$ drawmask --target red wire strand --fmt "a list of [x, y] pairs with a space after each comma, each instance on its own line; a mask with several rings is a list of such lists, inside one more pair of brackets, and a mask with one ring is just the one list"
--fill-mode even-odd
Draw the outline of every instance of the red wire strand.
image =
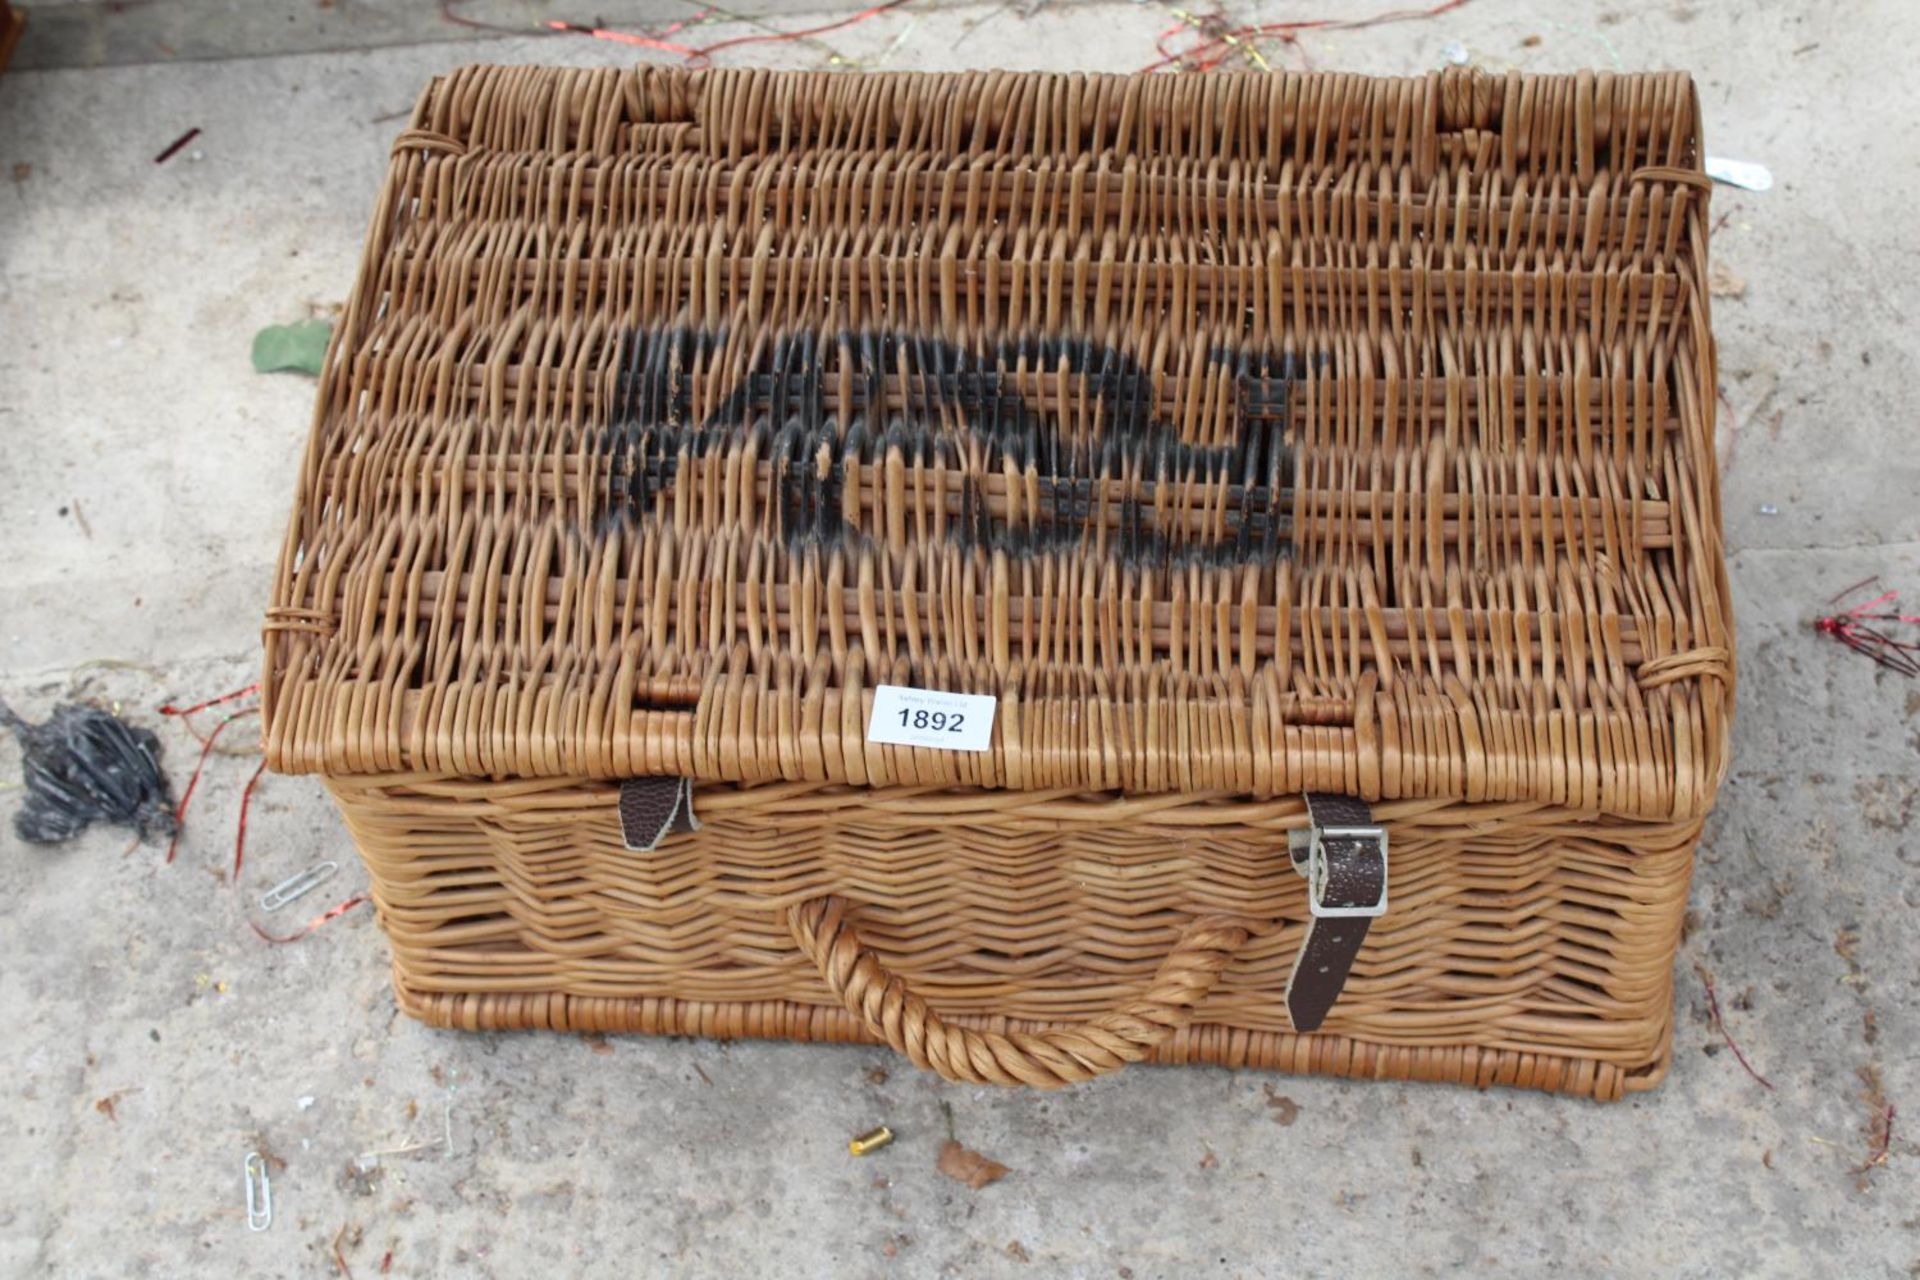
[[691, 47], [662, 40], [649, 36], [606, 29], [589, 27], [559, 20], [549, 20], [546, 25], [553, 31], [584, 35], [596, 38], [644, 48], [679, 54], [690, 59], [699, 52]]
[[[181, 717], [181, 723], [195, 740], [204, 746], [209, 741], [209, 735], [201, 732], [192, 719], [188, 717]], [[232, 713], [221, 721], [221, 724], [258, 714], [260, 709], [256, 706]], [[237, 750], [231, 750], [226, 754], [244, 754], [251, 750], [258, 750], [260, 746], [256, 744], [251, 748], [241, 748]]]
[[[681, 29], [685, 22], [678, 23], [655, 34], [636, 34], [550, 19], [544, 26], [555, 31], [572, 33], [680, 55], [688, 67], [698, 69], [710, 64], [712, 55], [723, 50], [761, 43], [778, 43], [798, 40], [831, 32], [862, 22], [906, 4], [910, 0], [887, 0], [843, 19], [801, 30], [741, 36], [727, 39], [702, 47], [694, 47], [657, 38]], [[707, 10], [689, 22], [712, 11]]]
[[1713, 981], [1705, 969], [1696, 963], [1695, 968], [1702, 981], [1707, 998], [1713, 1026], [1717, 1029], [1739, 1063], [1754, 1080], [1770, 1092], [1776, 1087], [1753, 1066], [1731, 1034], [1722, 1015]]
[[1392, 10], [1358, 19], [1304, 19], [1240, 26], [1210, 37], [1180, 52], [1169, 54], [1163, 43], [1165, 34], [1155, 43], [1164, 56], [1139, 70], [1143, 73], [1155, 71], [1184, 59], [1194, 59], [1217, 48], [1220, 52], [1210, 60], [1201, 60], [1193, 69], [1198, 72], [1211, 70], [1221, 64], [1234, 44], [1245, 40], [1277, 37], [1291, 44], [1296, 43], [1299, 32], [1349, 30], [1402, 21], [1430, 19], [1465, 5], [1470, 0], [1443, 0], [1429, 8]]
[[725, 49], [758, 43], [776, 43], [806, 38], [845, 28], [904, 5], [909, 0], [887, 0], [842, 20], [797, 31], [744, 36], [722, 41], [695, 51], [696, 65], [703, 65], [710, 61], [712, 54]]
[[686, 19], [678, 20], [655, 32], [638, 34], [591, 27], [559, 20], [549, 20], [544, 24], [551, 32], [579, 34], [636, 46], [681, 54], [690, 57], [699, 52], [691, 47], [660, 39], [706, 17], [712, 12], [711, 8], [702, 10]]
[[357, 893], [312, 919], [294, 933], [287, 935], [276, 935], [268, 933], [252, 920], [247, 922], [255, 934], [271, 944], [282, 945], [299, 941], [331, 921], [345, 914], [370, 899], [366, 893]]
[[258, 682], [242, 688], [201, 702], [189, 707], [181, 708], [169, 703], [158, 708], [158, 714], [165, 716], [189, 716], [203, 710], [259, 692], [261, 687]]
[[[1872, 612], [1884, 606], [1894, 606], [1899, 598], [1897, 591], [1889, 590], [1842, 613], [1819, 616], [1812, 624], [1816, 631], [1831, 636], [1850, 649], [1867, 657], [1881, 667], [1912, 678], [1920, 678], [1920, 642], [1899, 639], [1870, 623], [1920, 624], [1920, 616], [1890, 611]], [[1877, 584], [1878, 576], [1865, 579], [1846, 588], [1828, 600], [1831, 605], [1862, 589]]]
[[[283, 945], [297, 942], [369, 899], [366, 893], [357, 893], [309, 921], [291, 935], [270, 935], [249, 917], [247, 923], [254, 933], [269, 943]], [[250, 777], [242, 792], [236, 833], [233, 869], [230, 883], [237, 892], [243, 863], [250, 805], [254, 791], [267, 766], [263, 760]]]
[[1836, 603], [1857, 591], [1877, 583], [1880, 575], [1872, 575], [1844, 588], [1828, 599], [1827, 603], [1831, 605]]
[[[158, 709], [160, 714], [180, 718], [201, 743], [201, 749], [193, 772], [175, 814], [176, 830], [165, 861], [170, 864], [175, 860], [186, 813], [221, 733], [236, 720], [259, 712], [259, 707], [251, 707], [229, 713], [202, 738], [189, 719], [194, 714], [258, 692], [258, 683], [184, 707], [167, 704]], [[230, 883], [237, 892], [244, 861], [249, 817], [252, 799], [267, 766], [263, 759], [249, 777], [242, 791], [236, 828], [233, 865]], [[315, 917], [291, 935], [271, 935], [250, 919], [246, 921], [253, 932], [269, 943], [280, 945], [296, 942], [369, 899], [365, 893], [359, 893]]]
[[[207, 736], [201, 739], [202, 747], [189, 781], [175, 812], [176, 829], [171, 840], [165, 862], [170, 865], [175, 860], [188, 808], [203, 774], [208, 759], [221, 732], [235, 720], [251, 713], [252, 709], [232, 714], [221, 720]], [[187, 714], [183, 712], [168, 712], [162, 707], [162, 714]], [[205, 707], [224, 700], [217, 699], [200, 706]]]
[[240, 802], [231, 882], [237, 887], [244, 855], [248, 815], [252, 796], [258, 782], [267, 767], [264, 759], [256, 768], [243, 789]]

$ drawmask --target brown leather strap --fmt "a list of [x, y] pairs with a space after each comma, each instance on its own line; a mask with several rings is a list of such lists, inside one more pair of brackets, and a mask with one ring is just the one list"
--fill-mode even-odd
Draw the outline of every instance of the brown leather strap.
[[[1310, 823], [1325, 858], [1324, 882], [1319, 886], [1318, 903], [1323, 910], [1350, 911], [1384, 906], [1387, 880], [1386, 841], [1384, 832], [1375, 827], [1368, 804], [1354, 797], [1321, 793], [1306, 794]], [[1342, 991], [1355, 958], [1370, 928], [1371, 915], [1315, 915], [1310, 917], [1308, 930], [1286, 988], [1286, 1002], [1295, 1030], [1302, 1032], [1316, 1031]], [[1303, 876], [1309, 876], [1311, 843], [1303, 840], [1289, 844], [1295, 867]], [[1325, 834], [1328, 829], [1371, 829], [1379, 834]], [[1315, 891], [1310, 878], [1309, 897]]]
[[1373, 823], [1370, 806], [1363, 800], [1352, 796], [1334, 793], [1307, 792], [1304, 797], [1308, 807], [1310, 820], [1315, 828], [1342, 827], [1363, 827]]
[[692, 783], [689, 779], [670, 776], [656, 776], [623, 780], [620, 787], [619, 808], [624, 846], [631, 851], [652, 851], [667, 835], [698, 830], [699, 824], [693, 813]]

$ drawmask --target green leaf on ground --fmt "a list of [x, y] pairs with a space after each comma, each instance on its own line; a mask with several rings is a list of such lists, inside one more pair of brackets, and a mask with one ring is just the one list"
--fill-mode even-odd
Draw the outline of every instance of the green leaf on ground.
[[320, 319], [310, 319], [289, 325], [270, 325], [256, 333], [252, 347], [252, 363], [256, 372], [296, 371], [318, 376], [331, 333], [331, 322]]

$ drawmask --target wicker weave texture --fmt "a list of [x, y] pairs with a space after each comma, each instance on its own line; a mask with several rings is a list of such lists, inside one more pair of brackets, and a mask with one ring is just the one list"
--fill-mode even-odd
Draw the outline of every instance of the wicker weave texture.
[[[963, 785], [1533, 800], [1658, 819], [1699, 816], [1724, 765], [1731, 656], [1711, 438], [1713, 400], [1695, 99], [1685, 76], [1539, 78], [836, 76], [493, 69], [436, 81], [398, 142], [357, 286], [331, 357], [269, 624], [269, 752], [280, 769]], [[866, 745], [863, 696], [882, 681], [997, 693], [1004, 731], [985, 757]]]
[[[880, 1039], [955, 1079], [1057, 1085], [1148, 1057], [1536, 1086], [1611, 1098], [1659, 1077], [1692, 848], [1726, 763], [1734, 669], [1717, 491], [1698, 103], [1685, 75], [924, 76], [471, 68], [433, 82], [395, 146], [356, 286], [330, 353], [266, 631], [266, 741], [275, 768], [326, 774], [368, 861], [406, 1008], [441, 1023]], [[1283, 848], [1305, 789], [1366, 797], [1393, 832], [1393, 894], [1322, 1034], [1294, 1036], [1279, 998], [1306, 914]], [[867, 716], [880, 683], [995, 695], [992, 748], [976, 755], [869, 743]], [[639, 855], [621, 848], [610, 783], [643, 774], [697, 778], [703, 830]]]
[[[1280, 999], [1306, 919], [1303, 887], [1284, 856], [1286, 830], [1306, 821], [1298, 799], [1257, 802], [1208, 797], [873, 790], [800, 784], [700, 789], [701, 831], [641, 854], [623, 849], [612, 785], [544, 780], [502, 784], [407, 775], [330, 781], [371, 870], [406, 1008], [442, 1025], [872, 1040], [793, 940], [792, 914], [835, 897], [856, 906], [860, 941], [901, 984], [864, 983], [851, 1002], [898, 1001], [906, 987], [950, 1021], [989, 1030], [1083, 1024], [1145, 991], [1196, 921], [1244, 928], [1207, 992], [1157, 1058], [1568, 1089], [1608, 1097], [1658, 1079], [1670, 1035], [1671, 973], [1698, 826], [1597, 821], [1531, 804], [1467, 807], [1428, 800], [1381, 807], [1394, 838], [1393, 907], [1377, 924], [1322, 1034], [1293, 1036]], [[1032, 1058], [1009, 1047], [946, 1074], [1008, 1083], [1028, 1081]]]

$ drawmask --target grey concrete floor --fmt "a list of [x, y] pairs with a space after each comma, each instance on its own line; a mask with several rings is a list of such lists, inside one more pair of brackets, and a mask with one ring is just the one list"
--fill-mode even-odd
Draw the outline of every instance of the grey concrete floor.
[[[265, 885], [324, 856], [348, 865], [317, 905], [364, 883], [338, 819], [313, 780], [266, 778], [256, 798], [243, 894], [223, 883], [248, 758], [215, 758], [176, 864], [103, 831], [52, 853], [0, 840], [0, 1274], [313, 1276], [390, 1274], [395, 1275], [1489, 1275], [1896, 1276], [1920, 1271], [1920, 1100], [1916, 790], [1920, 684], [1879, 672], [1807, 628], [1826, 595], [1872, 573], [1920, 594], [1920, 467], [1912, 444], [1920, 86], [1910, 74], [1920, 10], [1900, 3], [1564, 4], [1477, 0], [1441, 18], [1303, 39], [1313, 64], [1395, 74], [1435, 66], [1452, 40], [1491, 68], [1688, 67], [1701, 79], [1711, 151], [1768, 163], [1780, 181], [1764, 195], [1719, 189], [1714, 254], [1746, 287], [1718, 300], [1726, 517], [1741, 635], [1738, 741], [1732, 775], [1703, 847], [1679, 975], [1674, 1069], [1661, 1089], [1612, 1107], [1515, 1093], [1149, 1068], [1064, 1094], [1025, 1096], [945, 1086], [863, 1048], [441, 1033], [395, 1014], [380, 934], [363, 908], [294, 947], [267, 947], [246, 928], [246, 903]], [[325, 41], [270, 38], [234, 5], [53, 5], [0, 89], [0, 691], [35, 716], [69, 694], [107, 699], [161, 732], [178, 786], [195, 745], [154, 706], [245, 684], [313, 391], [309, 380], [249, 371], [252, 332], [342, 301], [396, 121], [426, 77], [466, 60], [621, 63], [631, 51], [593, 41], [434, 32], [415, 6], [278, 4], [282, 20], [329, 22]], [[818, 40], [750, 51], [779, 66], [1135, 68], [1172, 18], [1162, 5], [913, 5]], [[974, 1193], [934, 1172], [949, 1110], [959, 1138], [1011, 1166], [1005, 1180]], [[241, 1158], [254, 1148], [275, 1154], [273, 1228], [249, 1234], [241, 1215]], [[1750, 1080], [1710, 1024], [1700, 971], [1714, 975], [1729, 1027], [1774, 1089]], [[1865, 1171], [1872, 1115], [1901, 1106], [1887, 1162]], [[846, 1137], [883, 1121], [901, 1138], [875, 1158], [849, 1159]], [[190, 63], [151, 33], [171, 24], [191, 30]], [[194, 124], [203, 135], [163, 167], [152, 156]], [[486, 12], [517, 21], [546, 7], [501, 2]], [[1301, 10], [1265, 1], [1234, 12], [1268, 19]], [[357, 1153], [412, 1146], [361, 1171]]]

